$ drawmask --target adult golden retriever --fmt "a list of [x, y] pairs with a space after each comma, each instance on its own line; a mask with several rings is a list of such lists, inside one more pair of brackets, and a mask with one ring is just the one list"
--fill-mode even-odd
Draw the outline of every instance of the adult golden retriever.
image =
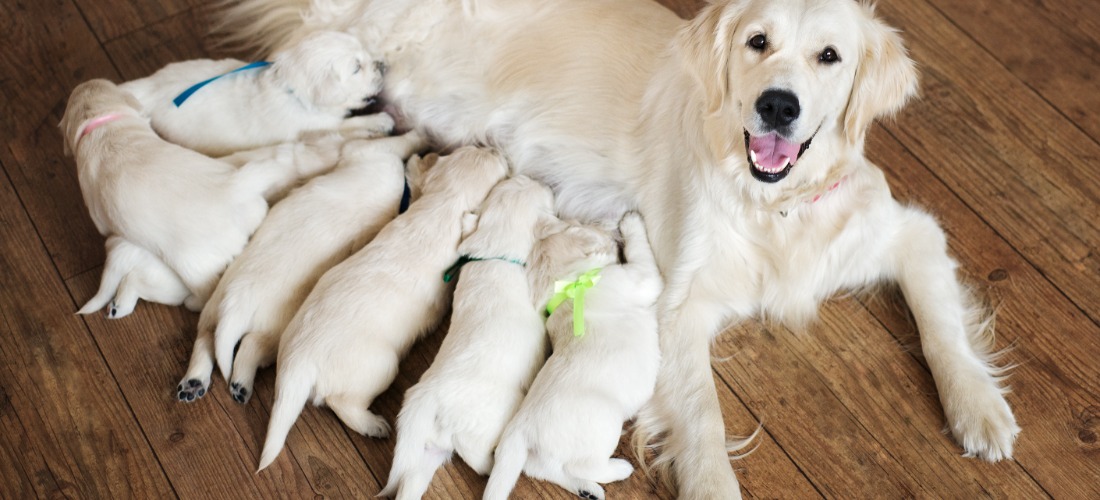
[[681, 495], [690, 498], [737, 497], [740, 493], [728, 460], [722, 419], [709, 364], [709, 342], [729, 324], [759, 316], [796, 326], [813, 319], [819, 302], [839, 291], [890, 280], [899, 283], [920, 329], [924, 353], [939, 390], [948, 426], [967, 454], [993, 461], [1009, 457], [1018, 428], [999, 382], [1001, 370], [992, 365], [982, 314], [957, 280], [942, 230], [928, 213], [895, 202], [880, 170], [863, 156], [864, 135], [873, 119], [897, 111], [917, 90], [916, 72], [897, 33], [875, 17], [871, 6], [850, 0], [718, 0], [687, 22], [647, 0], [313, 0], [243, 0], [226, 11], [224, 29], [240, 40], [272, 49], [316, 29], [347, 29], [384, 57], [389, 67], [383, 95], [407, 126], [421, 127], [447, 146], [483, 141], [501, 147], [517, 170], [554, 186], [562, 215], [614, 220], [629, 207], [642, 210], [666, 285], [660, 304], [662, 367], [655, 397], [637, 423], [641, 437], [664, 433], [662, 463], [671, 464]]

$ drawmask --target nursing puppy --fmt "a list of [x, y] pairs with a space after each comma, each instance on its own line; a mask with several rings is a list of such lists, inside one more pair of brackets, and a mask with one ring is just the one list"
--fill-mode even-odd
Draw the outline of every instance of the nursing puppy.
[[[212, 156], [220, 156], [243, 150], [304, 139], [306, 134], [341, 131], [364, 137], [387, 135], [393, 127], [392, 119], [384, 113], [348, 118], [349, 112], [364, 107], [380, 91], [382, 84], [382, 63], [365, 51], [357, 38], [345, 33], [326, 31], [313, 34], [297, 44], [275, 54], [270, 66], [233, 72], [249, 63], [233, 59], [187, 61], [170, 64], [148, 77], [121, 84], [121, 88], [132, 93], [144, 107], [144, 115], [150, 118], [154, 129], [166, 140]], [[183, 93], [199, 83], [217, 77], [179, 102]]]
[[[281, 148], [266, 161], [253, 162], [238, 168], [160, 139], [139, 114], [140, 104], [129, 94], [107, 80], [91, 80], [75, 87], [60, 125], [65, 137], [67, 149], [75, 156], [80, 186], [91, 217], [100, 233], [106, 236], [118, 236], [148, 252], [174, 272], [190, 292], [187, 302], [193, 309], [201, 307], [212, 292], [221, 273], [245, 245], [266, 214], [268, 207], [265, 197], [293, 182], [303, 174], [299, 167], [312, 171], [318, 164], [298, 164], [298, 146]], [[328, 159], [317, 157], [318, 162], [323, 163]]]
[[476, 230], [459, 245], [460, 262], [450, 276], [458, 280], [454, 295], [450, 326], [434, 361], [415, 386], [407, 390], [397, 424], [397, 444], [387, 486], [379, 495], [416, 500], [425, 493], [436, 469], [455, 452], [479, 474], [487, 475], [491, 467], [493, 450], [505, 425], [517, 409], [525, 391], [545, 359], [546, 336], [541, 315], [531, 301], [525, 268], [539, 229], [554, 225], [551, 190], [521, 175], [502, 182], [491, 191], [480, 212]]
[[[272, 208], [244, 250], [226, 270], [198, 322], [198, 334], [187, 373], [176, 389], [179, 401], [192, 401], [207, 391], [215, 357], [224, 379], [228, 381], [235, 400], [245, 404], [251, 395], [256, 370], [274, 361], [283, 330], [321, 275], [369, 242], [398, 212], [405, 181], [403, 160], [425, 145], [416, 132], [402, 136], [349, 142], [343, 146], [340, 161], [335, 170], [298, 188]], [[239, 341], [241, 345], [234, 358], [234, 350]]]
[[993, 461], [1010, 458], [1019, 428], [1004, 396], [1003, 371], [994, 365], [983, 312], [960, 284], [941, 229], [929, 215], [894, 201], [880, 169], [864, 157], [864, 138], [872, 120], [897, 112], [916, 91], [916, 72], [897, 33], [877, 18], [869, 4], [848, 0], [715, 0], [687, 23], [654, 2], [630, 0], [509, 0], [377, 0], [369, 2], [316, 2], [305, 20], [286, 15], [310, 4], [304, 0], [242, 0], [226, 11], [225, 24], [237, 37], [275, 46], [319, 28], [347, 28], [388, 61], [384, 98], [402, 123], [425, 130], [443, 144], [490, 142], [505, 152], [516, 171], [552, 185], [559, 214], [589, 220], [605, 219], [635, 206], [643, 213], [666, 287], [660, 300], [662, 369], [654, 399], [640, 419], [640, 437], [663, 434], [659, 464], [670, 465], [682, 498], [739, 497], [710, 363], [709, 346], [714, 337], [734, 323], [761, 317], [798, 327], [813, 319], [819, 302], [839, 292], [884, 282], [899, 283], [919, 328], [925, 357], [938, 389], [948, 427], [966, 455]]
[[193, 296], [177, 275], [155, 256], [144, 249], [117, 236], [110, 236], [106, 242], [107, 258], [102, 275], [100, 286], [96, 294], [79, 310], [77, 314], [89, 314], [98, 310], [110, 303], [110, 308], [106, 317], [113, 319], [122, 318], [132, 313], [139, 299], [147, 301], [176, 306], [187, 303], [187, 307], [196, 312], [201, 309], [200, 305], [189, 303], [188, 298]]
[[648, 243], [643, 222], [637, 214], [631, 213], [624, 218], [620, 227], [623, 235], [625, 264], [605, 267], [600, 274], [601, 278], [585, 297], [583, 335], [575, 335], [572, 301], [563, 302], [547, 320], [547, 330], [553, 344], [553, 353], [535, 379], [519, 410], [505, 430], [495, 453], [496, 460], [483, 498], [505, 500], [522, 471], [535, 478], [551, 481], [584, 498], [595, 500], [604, 498], [603, 488], [598, 484], [623, 480], [634, 470], [627, 460], [610, 458], [621, 437], [623, 422], [633, 416], [652, 395], [657, 376], [660, 355], [658, 350], [656, 302], [662, 288], [661, 278]]
[[457, 248], [464, 233], [464, 225], [472, 226], [471, 212], [479, 207], [491, 188], [507, 174], [507, 163], [493, 150], [466, 147], [440, 160], [423, 175], [420, 197], [410, 208], [383, 228], [371, 243], [342, 263], [325, 273], [286, 329], [279, 346], [275, 398], [259, 467], [261, 471], [277, 457], [297, 416], [308, 401], [329, 406], [343, 422], [358, 433], [380, 438], [389, 435], [388, 422], [367, 409], [375, 397], [389, 386], [396, 374], [399, 362], [416, 339], [438, 325], [449, 304], [450, 286], [442, 280], [443, 272], [459, 258]]

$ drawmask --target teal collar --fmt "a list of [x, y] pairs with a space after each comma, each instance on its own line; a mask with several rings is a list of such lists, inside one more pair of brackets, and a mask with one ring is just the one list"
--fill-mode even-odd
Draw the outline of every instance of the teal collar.
[[467, 263], [492, 260], [498, 260], [518, 265], [524, 267], [526, 266], [525, 262], [517, 259], [513, 259], [505, 257], [475, 257], [467, 255], [461, 255], [453, 265], [444, 272], [443, 277], [443, 282], [449, 282], [457, 278], [462, 267]]

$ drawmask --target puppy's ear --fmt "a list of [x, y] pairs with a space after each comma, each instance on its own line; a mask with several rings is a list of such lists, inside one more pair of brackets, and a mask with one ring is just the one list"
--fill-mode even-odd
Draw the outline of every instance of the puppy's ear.
[[848, 141], [853, 144], [861, 143], [870, 124], [877, 117], [891, 115], [901, 109], [907, 101], [917, 93], [918, 79], [915, 64], [910, 58], [901, 38], [895, 30], [874, 17], [872, 7], [865, 6], [866, 20], [864, 24], [864, 49], [859, 59], [853, 86], [844, 118], [844, 129]]
[[677, 43], [683, 56], [683, 62], [704, 90], [707, 113], [714, 113], [722, 107], [729, 90], [729, 59], [732, 48], [732, 37], [738, 20], [743, 9], [742, 2], [726, 4], [708, 4], [678, 35]]
[[564, 230], [569, 224], [551, 215], [540, 217], [535, 226], [534, 233], [536, 240], [542, 240], [554, 234], [556, 234]]

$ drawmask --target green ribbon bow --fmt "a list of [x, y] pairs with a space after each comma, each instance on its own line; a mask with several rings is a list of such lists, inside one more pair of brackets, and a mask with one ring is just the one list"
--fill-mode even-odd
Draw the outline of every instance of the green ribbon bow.
[[553, 313], [566, 299], [573, 299], [573, 328], [575, 337], [581, 337], [584, 333], [584, 299], [586, 292], [599, 282], [601, 269], [595, 268], [581, 275], [574, 281], [555, 281], [555, 293], [548, 303], [547, 308], [548, 315]]

